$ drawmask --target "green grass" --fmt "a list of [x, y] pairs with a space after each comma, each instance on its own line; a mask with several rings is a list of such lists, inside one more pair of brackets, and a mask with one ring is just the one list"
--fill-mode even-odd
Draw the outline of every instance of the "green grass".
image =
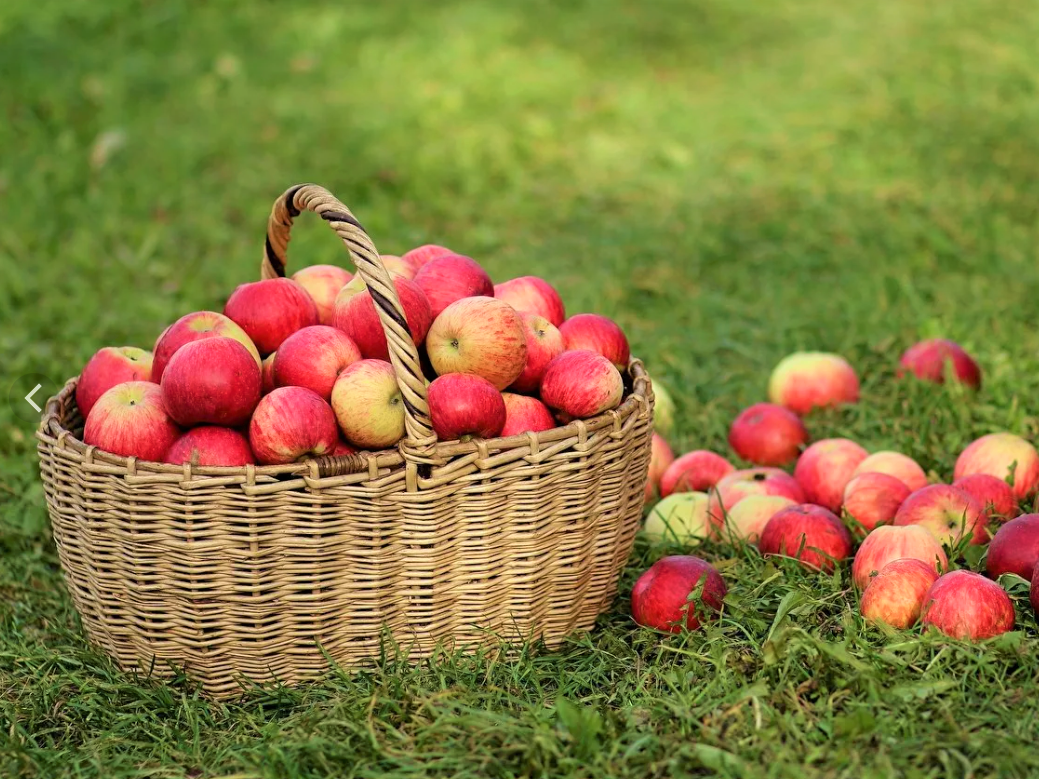
[[[596, 310], [619, 319], [652, 372], [672, 388], [680, 404], [676, 448], [725, 448], [726, 425], [740, 408], [763, 398], [768, 371], [787, 352], [804, 347], [841, 351], [859, 368], [865, 387], [860, 405], [809, 417], [812, 436], [848, 435], [870, 448], [899, 448], [945, 479], [959, 450], [978, 434], [1005, 428], [1036, 439], [1039, 389], [1039, 5], [989, 0], [784, 0], [428, 2], [5, 0], [0, 12], [0, 354], [4, 397], [24, 395], [21, 376], [49, 376], [52, 390], [103, 344], [150, 344], [163, 326], [186, 311], [220, 306], [234, 284], [257, 277], [266, 215], [275, 195], [301, 179], [324, 183], [350, 205], [387, 254], [432, 240], [470, 253], [500, 279], [521, 273], [545, 275], [561, 289], [571, 311]], [[625, 597], [639, 572], [667, 550], [638, 543], [614, 606], [590, 637], [575, 637], [561, 652], [394, 663], [299, 690], [260, 691], [230, 704], [209, 704], [184, 684], [128, 679], [85, 643], [62, 583], [35, 469], [32, 421], [5, 400], [0, 411], [0, 777], [666, 777], [1025, 777], [1039, 775], [1039, 648], [1035, 619], [1017, 590], [1020, 631], [982, 647], [911, 633], [889, 636], [862, 625], [846, 569], [830, 577], [761, 561], [753, 551], [708, 547], [731, 587], [724, 618], [704, 631], [669, 638], [634, 628]], [[979, 357], [987, 383], [979, 395], [894, 380], [893, 364], [904, 345], [938, 333], [959, 340]], [[340, 245], [315, 220], [305, 220], [293, 241], [293, 264], [345, 261]]]

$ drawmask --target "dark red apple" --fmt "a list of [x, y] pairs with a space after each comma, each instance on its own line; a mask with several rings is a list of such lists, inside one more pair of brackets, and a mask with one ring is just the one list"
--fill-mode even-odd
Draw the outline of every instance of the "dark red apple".
[[513, 393], [503, 393], [503, 398], [506, 410], [506, 421], [500, 435], [506, 437], [529, 432], [539, 432], [552, 429], [557, 426], [555, 420], [548, 408], [539, 399]]
[[932, 339], [920, 342], [906, 350], [900, 361], [900, 374], [909, 371], [920, 379], [940, 384], [945, 382], [946, 365], [951, 363], [952, 374], [960, 382], [975, 389], [981, 386], [981, 371], [974, 359], [957, 343], [944, 339]]
[[265, 355], [275, 351], [287, 337], [299, 329], [320, 323], [318, 309], [313, 297], [298, 283], [288, 278], [274, 278], [240, 285], [232, 294], [225, 305], [224, 314], [240, 326], [254, 343], [261, 354]]
[[605, 316], [585, 313], [572, 316], [563, 322], [559, 329], [564, 338], [565, 347], [568, 351], [583, 350], [595, 351], [608, 359], [621, 371], [627, 371], [630, 355], [630, 348], [626, 335], [617, 323]]
[[783, 555], [797, 559], [806, 566], [825, 571], [832, 571], [836, 562], [848, 557], [852, 550], [852, 539], [849, 532], [836, 515], [824, 508], [809, 504], [801, 504], [782, 509], [767, 522], [758, 542], [758, 549], [765, 555]]
[[249, 442], [257, 461], [264, 464], [288, 464], [307, 457], [333, 454], [340, 442], [335, 416], [331, 407], [321, 396], [311, 390], [300, 387], [280, 387], [260, 399], [249, 425]]
[[201, 426], [188, 431], [177, 440], [168, 451], [164, 459], [165, 463], [178, 465], [188, 462], [196, 466], [240, 466], [256, 463], [247, 438], [236, 430], [224, 427], [210, 426]]
[[1018, 504], [1012, 488], [1003, 480], [991, 475], [983, 473], [976, 473], [957, 480], [953, 483], [953, 487], [959, 489], [975, 498], [985, 509], [990, 516], [997, 516], [1010, 519], [1016, 516], [1018, 512]]
[[623, 395], [623, 381], [618, 370], [608, 359], [594, 351], [565, 351], [549, 363], [542, 380], [541, 389], [542, 400], [549, 408], [573, 418], [589, 418], [619, 406]]
[[758, 403], [747, 408], [738, 415], [732, 424], [729, 434], [729, 444], [740, 458], [755, 464], [765, 466], [781, 466], [797, 460], [802, 447], [808, 442], [808, 433], [800, 417], [785, 407], [769, 403]]
[[482, 267], [473, 259], [460, 255], [447, 255], [435, 258], [424, 264], [415, 275], [414, 282], [425, 294], [429, 302], [434, 321], [443, 310], [456, 301], [464, 298], [484, 296], [494, 297], [494, 285], [490, 277]]
[[1039, 560], [1039, 514], [1026, 514], [1007, 522], [996, 532], [989, 545], [987, 553], [987, 572], [993, 578], [997, 578], [1004, 573], [1014, 573], [1029, 580]]
[[662, 558], [641, 575], [632, 590], [631, 601], [632, 616], [638, 625], [677, 634], [685, 627], [691, 630], [699, 629], [702, 621], [721, 608], [728, 590], [722, 576], [709, 564], [699, 557], [675, 555]]
[[235, 339], [242, 343], [259, 364], [261, 358], [256, 346], [244, 330], [237, 324], [225, 315], [210, 311], [197, 311], [183, 316], [162, 332], [155, 344], [151, 380], [159, 383], [167, 364], [175, 352], [186, 343], [213, 337], [226, 337]]
[[451, 373], [439, 377], [430, 384], [427, 391], [428, 400], [433, 429], [440, 441], [463, 440], [471, 438], [494, 438], [500, 435], [505, 425], [507, 416], [505, 403], [501, 392], [488, 380], [472, 374]]
[[324, 324], [304, 328], [289, 336], [277, 350], [273, 368], [275, 386], [301, 386], [312, 390], [327, 400], [331, 397], [332, 388], [343, 369], [361, 359], [360, 351], [351, 339], [342, 331]]
[[[390, 360], [386, 338], [371, 295], [358, 276], [349, 284], [341, 290], [335, 302], [333, 321], [334, 326], [348, 335], [357, 346], [365, 359]], [[423, 344], [432, 321], [429, 303], [424, 293], [411, 281], [401, 276], [392, 278], [398, 297], [405, 314], [405, 320], [416, 346]]]
[[182, 426], [191, 427], [204, 424], [231, 427], [243, 426], [249, 419], [261, 396], [262, 380], [260, 368], [246, 348], [236, 340], [224, 337], [216, 337], [187, 343], [175, 352], [164, 372], [161, 384], [170, 416]]

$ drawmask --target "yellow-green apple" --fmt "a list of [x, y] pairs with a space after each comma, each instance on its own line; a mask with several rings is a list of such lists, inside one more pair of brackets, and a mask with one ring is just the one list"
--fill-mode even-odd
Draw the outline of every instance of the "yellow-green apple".
[[862, 616], [870, 622], [883, 623], [897, 629], [906, 629], [916, 624], [919, 619], [928, 592], [938, 577], [933, 567], [917, 559], [901, 558], [886, 564], [869, 583], [862, 594], [860, 609]]
[[1015, 622], [1015, 614], [1013, 604], [1006, 592], [996, 583], [979, 574], [966, 570], [957, 570], [945, 574], [937, 579], [927, 593], [922, 613], [922, 624], [932, 626], [948, 636], [959, 639], [980, 640], [990, 638], [1012, 630]]
[[899, 508], [911, 493], [910, 489], [901, 481], [893, 476], [881, 473], [863, 473], [852, 478], [845, 489], [843, 504], [845, 514], [852, 518], [863, 531], [868, 532], [879, 525], [891, 524]]
[[860, 589], [864, 589], [873, 575], [891, 561], [906, 558], [916, 559], [928, 564], [938, 573], [944, 572], [948, 567], [948, 560], [942, 545], [930, 532], [918, 525], [900, 526], [882, 525], [871, 531], [862, 542], [855, 556], [852, 568], [852, 577], [854, 585]]
[[534, 313], [546, 319], [557, 328], [565, 321], [565, 307], [559, 294], [549, 283], [540, 278], [532, 276], [524, 276], [494, 285], [494, 296], [514, 307], [517, 311]]
[[353, 279], [353, 274], [345, 269], [335, 265], [319, 264], [303, 268], [293, 274], [292, 279], [298, 283], [310, 296], [317, 306], [319, 324], [330, 325], [333, 317], [335, 300], [340, 290]]
[[301, 328], [319, 323], [318, 309], [313, 299], [300, 284], [290, 278], [275, 278], [240, 285], [232, 294], [225, 305], [224, 314], [240, 326], [250, 338], [262, 355], [274, 352], [287, 337]]
[[821, 506], [809, 504], [799, 504], [782, 509], [772, 516], [762, 531], [757, 546], [764, 556], [776, 555], [787, 556], [798, 560], [805, 566], [824, 571], [832, 571], [836, 562], [848, 557], [852, 550], [852, 536], [836, 515]]
[[981, 384], [981, 371], [974, 359], [957, 343], [944, 339], [930, 339], [918, 343], [906, 350], [900, 360], [899, 375], [910, 372], [920, 379], [941, 384], [945, 382], [947, 372], [959, 382], [977, 390]]
[[824, 439], [813, 444], [805, 450], [798, 461], [793, 475], [803, 488], [807, 502], [816, 504], [835, 512], [840, 512], [843, 501], [844, 492], [856, 468], [868, 455], [865, 449], [849, 439]]
[[856, 403], [859, 398], [859, 380], [854, 370], [846, 360], [838, 355], [820, 352], [802, 352], [789, 355], [779, 362], [771, 374], [768, 390], [770, 402], [782, 405], [799, 414], [806, 414], [814, 408]]
[[550, 408], [571, 418], [586, 418], [598, 415], [616, 407], [620, 404], [623, 393], [623, 381], [618, 370], [608, 359], [597, 353], [585, 350], [563, 352], [549, 364], [542, 381], [541, 394], [543, 402]]
[[432, 244], [426, 244], [410, 250], [401, 256], [402, 261], [412, 269], [414, 275], [428, 262], [439, 257], [455, 255], [455, 252], [445, 247]]
[[434, 320], [451, 304], [461, 299], [478, 296], [494, 297], [494, 285], [489, 275], [475, 260], [462, 255], [444, 255], [431, 260], [423, 265], [415, 275], [414, 282], [425, 294], [430, 304]]
[[563, 339], [557, 328], [542, 316], [528, 312], [519, 312], [525, 336], [526, 348], [526, 359], [522, 373], [509, 388], [514, 392], [536, 395], [540, 387], [541, 380], [548, 365], [552, 360], [564, 351]]
[[668, 435], [673, 431], [676, 412], [674, 400], [664, 384], [654, 379], [652, 384], [654, 397], [654, 428], [663, 435]]
[[564, 321], [559, 327], [564, 339], [565, 348], [570, 351], [583, 350], [595, 351], [608, 359], [621, 371], [627, 371], [630, 355], [630, 347], [626, 336], [618, 324], [608, 317], [587, 313], [572, 316]]
[[1018, 503], [1012, 488], [1004, 481], [992, 475], [981, 473], [976, 473], [954, 481], [953, 486], [964, 491], [976, 498], [990, 516], [996, 516], [1008, 519], [1015, 517], [1018, 513]]
[[724, 527], [719, 531], [719, 535], [727, 540], [742, 541], [748, 543], [756, 543], [769, 520], [781, 510], [797, 504], [794, 500], [781, 495], [750, 495], [741, 499], [729, 509], [724, 518]]
[[984, 508], [975, 498], [963, 491], [950, 485], [935, 484], [914, 492], [903, 503], [894, 517], [894, 524], [899, 526], [918, 525], [932, 533], [940, 542], [955, 545], [963, 538], [969, 538], [972, 545], [982, 545], [990, 539], [987, 529], [989, 518]]
[[167, 452], [163, 461], [169, 464], [177, 464], [190, 463], [196, 466], [240, 466], [256, 463], [247, 438], [235, 429], [216, 426], [201, 426], [188, 431], [175, 441]]
[[[389, 352], [385, 335], [371, 295], [359, 275], [342, 289], [336, 299], [333, 317], [333, 326], [345, 332], [357, 346], [364, 358], [389, 361]], [[401, 276], [395, 276], [393, 280], [399, 301], [403, 309], [408, 329], [417, 347], [424, 342], [432, 320], [429, 303], [424, 294], [413, 282]]]
[[638, 625], [674, 633], [680, 632], [684, 627], [690, 630], [698, 629], [703, 621], [720, 609], [728, 590], [722, 577], [709, 563], [698, 557], [675, 555], [662, 558], [641, 575], [632, 590], [631, 603], [632, 616]]
[[274, 377], [274, 362], [276, 358], [277, 352], [273, 352], [263, 359], [261, 367], [262, 387], [262, 394], [267, 394], [275, 388]]
[[892, 476], [903, 482], [912, 493], [928, 485], [927, 475], [915, 460], [903, 454], [892, 451], [881, 451], [872, 454], [865, 458], [855, 469], [852, 476], [857, 476], [864, 473], [880, 473]]
[[380, 258], [387, 271], [391, 274], [398, 274], [413, 280], [418, 270], [410, 263], [404, 261], [401, 257], [394, 255], [380, 255]]
[[132, 381], [116, 385], [101, 395], [94, 404], [86, 420], [83, 442], [113, 454], [150, 461], [161, 462], [169, 449], [180, 435], [181, 431], [167, 412], [163, 393], [159, 385], [149, 381]]
[[332, 455], [338, 444], [338, 433], [335, 416], [331, 407], [319, 394], [302, 387], [279, 387], [261, 399], [249, 423], [249, 443], [258, 462], [264, 464], [287, 464], [312, 456]]
[[186, 344], [176, 351], [164, 371], [161, 383], [168, 413], [179, 424], [185, 427], [207, 424], [228, 427], [236, 427], [247, 423], [262, 395], [262, 378], [260, 368], [246, 348], [233, 338], [219, 337], [194, 341]]
[[989, 576], [996, 578], [1005, 573], [1014, 573], [1029, 581], [1039, 559], [1039, 514], [1025, 514], [1002, 525], [992, 539], [987, 551], [986, 565]]
[[548, 408], [537, 398], [511, 393], [502, 393], [506, 411], [506, 420], [500, 436], [507, 437], [528, 432], [539, 432], [552, 429], [557, 426], [555, 420]]
[[973, 474], [984, 473], [1006, 480], [1012, 478], [1015, 499], [1022, 500], [1034, 495], [1039, 484], [1039, 455], [1033, 445], [1024, 439], [1007, 431], [983, 436], [967, 446], [957, 459], [954, 470], [954, 479], [958, 480]]
[[151, 379], [159, 384], [167, 364], [175, 352], [186, 343], [213, 337], [230, 337], [242, 343], [259, 365], [261, 358], [256, 346], [251, 339], [241, 327], [223, 314], [209, 311], [200, 311], [185, 315], [171, 325], [159, 336], [154, 347], [154, 356], [151, 375]]
[[506, 422], [506, 409], [502, 393], [488, 380], [480, 376], [462, 373], [449, 373], [440, 376], [429, 385], [427, 391], [429, 410], [433, 429], [440, 441], [467, 440], [474, 438], [494, 438], [500, 435]]
[[805, 502], [804, 491], [795, 479], [785, 472], [777, 468], [763, 467], [735, 471], [721, 478], [710, 492], [711, 504], [709, 511], [712, 519], [719, 527], [723, 526], [726, 514], [741, 501], [750, 495], [777, 495], [788, 498], [798, 504]]
[[362, 360], [352, 364], [341, 372], [332, 390], [331, 403], [340, 428], [348, 443], [360, 449], [383, 449], [396, 445], [403, 437], [405, 430], [405, 404], [391, 363], [379, 360]]
[[527, 338], [521, 316], [508, 304], [490, 297], [468, 297], [451, 303], [434, 321], [427, 336], [426, 349], [432, 366], [438, 375], [453, 373], [466, 373], [480, 376], [488, 380], [499, 390], [503, 390], [515, 382], [524, 372], [527, 362]]
[[287, 338], [277, 350], [273, 368], [275, 386], [298, 386], [310, 389], [328, 400], [338, 375], [349, 365], [361, 359], [360, 351], [351, 339], [342, 331], [326, 325], [316, 325], [301, 329]]
[[756, 465], [769, 466], [782, 466], [796, 460], [802, 448], [808, 441], [808, 433], [800, 418], [785, 407], [769, 403], [758, 403], [747, 408], [736, 417], [730, 428], [728, 440], [730, 445], [739, 457]]
[[132, 381], [152, 381], [153, 353], [136, 347], [105, 347], [96, 352], [86, 364], [77, 382], [75, 391], [76, 403], [85, 420], [97, 399], [109, 389], [119, 384]]
[[645, 500], [650, 501], [658, 493], [661, 478], [674, 460], [674, 455], [672, 449], [663, 437], [654, 432], [651, 438], [651, 451], [647, 482], [645, 490]]
[[723, 457], [709, 450], [694, 450], [675, 459], [660, 478], [660, 493], [663, 498], [679, 492], [701, 491], [706, 492], [713, 488], [724, 477], [736, 471], [735, 467]]
[[672, 495], [656, 504], [647, 517], [644, 527], [645, 535], [652, 541], [667, 541], [673, 543], [685, 544], [710, 537], [713, 529], [707, 515], [708, 495], [700, 492], [686, 492]]

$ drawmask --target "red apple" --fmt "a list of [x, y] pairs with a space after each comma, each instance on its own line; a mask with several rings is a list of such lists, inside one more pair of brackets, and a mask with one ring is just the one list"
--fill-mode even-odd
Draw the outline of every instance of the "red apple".
[[317, 306], [319, 323], [323, 325], [330, 325], [332, 321], [335, 300], [340, 290], [351, 281], [353, 274], [345, 269], [334, 265], [322, 264], [303, 268], [293, 274], [292, 279], [298, 283], [310, 296]]
[[201, 426], [188, 431], [175, 441], [166, 454], [163, 462], [170, 464], [181, 464], [189, 462], [196, 466], [240, 466], [256, 463], [247, 438], [239, 432], [230, 428], [213, 426]]
[[1039, 616], [1039, 562], [1036, 567], [1032, 572], [1029, 596], [1030, 603], [1037, 616]]
[[527, 312], [520, 312], [526, 345], [526, 360], [522, 372], [509, 388], [515, 392], [527, 394], [537, 394], [545, 371], [552, 360], [564, 351], [563, 339], [558, 329], [547, 320], [539, 315]]
[[430, 361], [437, 374], [462, 373], [477, 375], [488, 380], [499, 390], [503, 390], [522, 376], [527, 362], [527, 338], [521, 316], [508, 304], [490, 297], [468, 297], [452, 303], [436, 318], [429, 330], [426, 347]]
[[986, 543], [989, 537], [987, 527], [989, 519], [982, 505], [974, 498], [963, 491], [949, 485], [935, 484], [914, 492], [904, 501], [895, 516], [894, 524], [899, 526], [920, 525], [933, 534], [940, 542], [954, 545], [967, 536], [973, 546]]
[[430, 414], [434, 431], [440, 441], [467, 440], [474, 438], [494, 438], [500, 435], [506, 422], [506, 409], [502, 393], [488, 380], [476, 375], [457, 373], [451, 373], [440, 376], [430, 384], [427, 391]]
[[156, 384], [160, 382], [166, 366], [173, 355], [184, 344], [208, 338], [221, 337], [230, 337], [242, 343], [259, 365], [261, 358], [256, 346], [251, 339], [241, 327], [223, 314], [209, 311], [201, 311], [185, 315], [172, 324], [160, 335], [155, 344], [151, 378]]
[[990, 577], [996, 578], [1005, 573], [1014, 573], [1029, 581], [1039, 559], [1039, 514], [1025, 514], [1004, 524], [995, 534], [988, 548], [987, 555], [987, 570]]
[[1031, 443], [1016, 435], [1006, 432], [985, 435], [971, 443], [960, 455], [955, 465], [954, 477], [957, 481], [967, 476], [980, 473], [988, 474], [1005, 480], [1013, 476], [1013, 491], [1016, 499], [1023, 500], [1033, 495], [1039, 485], [1039, 454]]
[[161, 462], [169, 449], [180, 435], [180, 430], [167, 412], [162, 390], [158, 384], [145, 381], [132, 381], [116, 385], [101, 395], [94, 404], [86, 420], [84, 432], [84, 442], [116, 455], [151, 461]]
[[226, 304], [223, 313], [239, 325], [251, 339], [261, 354], [268, 354], [275, 351], [288, 336], [299, 329], [319, 323], [318, 309], [313, 299], [299, 283], [287, 278], [275, 278], [240, 285], [232, 294]]
[[763, 495], [759, 494], [743, 497], [730, 508], [724, 518], [724, 527], [719, 530], [722, 538], [756, 544], [769, 520], [779, 511], [791, 506], [797, 505], [795, 501], [782, 495]]
[[330, 405], [317, 393], [302, 387], [279, 387], [261, 399], [249, 424], [249, 442], [258, 462], [265, 464], [288, 464], [310, 456], [332, 455], [338, 444], [338, 434], [335, 416]]
[[677, 457], [660, 478], [660, 495], [665, 497], [678, 492], [706, 492], [712, 488], [724, 477], [736, 470], [730, 462], [718, 454], [705, 450], [696, 450]]
[[768, 403], [758, 403], [747, 408], [736, 417], [729, 431], [729, 443], [738, 456], [757, 465], [770, 466], [781, 466], [796, 460], [803, 446], [808, 442], [808, 433], [799, 417], [784, 407]]
[[863, 541], [855, 556], [852, 568], [853, 583], [860, 589], [864, 589], [868, 584], [872, 575], [893, 560], [908, 558], [916, 559], [928, 564], [939, 574], [948, 569], [948, 559], [940, 542], [924, 528], [917, 525], [901, 526], [881, 525], [870, 532]]
[[274, 362], [276, 358], [277, 352], [273, 352], [263, 359], [261, 368], [262, 386], [262, 394], [266, 395], [276, 387], [274, 379]]
[[989, 474], [976, 473], [954, 481], [953, 486], [973, 496], [985, 509], [990, 516], [997, 516], [1010, 519], [1016, 516], [1018, 512], [1018, 504], [1012, 488], [1004, 481]]
[[862, 595], [860, 611], [864, 618], [872, 622], [880, 622], [898, 629], [906, 629], [915, 625], [919, 619], [928, 592], [938, 577], [933, 567], [919, 560], [902, 558], [889, 563], [870, 581]]
[[471, 258], [460, 255], [447, 255], [435, 258], [424, 264], [415, 275], [414, 282], [425, 294], [429, 302], [434, 320], [452, 303], [465, 298], [480, 296], [494, 297], [494, 286], [490, 277], [482, 267]]
[[720, 610], [728, 589], [719, 573], [704, 560], [693, 556], [669, 556], [660, 559], [640, 576], [632, 591], [631, 602], [632, 615], [636, 623], [642, 626], [675, 633], [681, 632], [683, 624], [690, 630], [698, 629], [702, 621], [710, 616], [710, 612]]
[[[357, 346], [365, 359], [377, 359], [389, 362], [389, 352], [384, 332], [372, 298], [359, 275], [349, 284], [341, 290], [335, 302], [333, 326], [346, 333]], [[424, 342], [432, 320], [429, 303], [424, 294], [413, 282], [401, 276], [396, 276], [393, 281], [412, 339], [417, 346]]]
[[844, 512], [851, 517], [867, 532], [880, 525], [891, 524], [899, 508], [912, 492], [903, 482], [892, 476], [880, 473], [864, 473], [852, 478], [844, 491]]
[[278, 349], [274, 363], [274, 382], [276, 386], [297, 386], [309, 388], [328, 401], [338, 376], [347, 366], [361, 359], [360, 351], [351, 339], [342, 331], [325, 325], [317, 325], [301, 329], [287, 338]]
[[76, 402], [84, 419], [88, 416], [95, 403], [106, 391], [119, 384], [132, 381], [151, 381], [153, 357], [152, 353], [135, 347], [105, 347], [94, 354], [84, 368], [77, 382], [75, 392]]
[[836, 562], [848, 557], [852, 550], [852, 539], [849, 532], [836, 515], [822, 507], [809, 504], [801, 504], [782, 509], [769, 520], [762, 532], [757, 546], [763, 555], [783, 555], [797, 559], [805, 566], [825, 571], [832, 571]]
[[993, 637], [1012, 630], [1015, 622], [1015, 614], [1012, 602], [1007, 594], [999, 585], [979, 574], [965, 570], [956, 570], [941, 576], [931, 587], [926, 596], [923, 611], [923, 624], [933, 626], [946, 635], [959, 639], [979, 640]]
[[539, 399], [513, 393], [502, 393], [506, 411], [506, 420], [500, 436], [507, 437], [528, 432], [539, 432], [556, 428], [556, 422], [548, 408]]
[[403, 438], [405, 431], [405, 405], [392, 364], [379, 360], [362, 360], [352, 364], [341, 372], [332, 391], [331, 402], [340, 428], [348, 443], [360, 449], [384, 449], [395, 445]]
[[671, 448], [663, 437], [654, 432], [651, 438], [651, 451], [647, 482], [645, 490], [645, 500], [650, 501], [659, 490], [660, 481], [664, 473], [674, 460], [674, 455]]
[[975, 389], [981, 388], [981, 372], [976, 362], [963, 348], [953, 341], [942, 339], [932, 339], [920, 342], [906, 350], [900, 360], [900, 375], [908, 371], [920, 379], [941, 384], [945, 381], [947, 363], [951, 365], [951, 372], [958, 381]]
[[550, 363], [543, 377], [541, 391], [542, 399], [547, 406], [572, 418], [588, 418], [605, 412], [618, 406], [623, 396], [623, 381], [616, 367], [606, 358], [592, 351], [565, 351]]
[[534, 313], [546, 319], [557, 328], [565, 321], [565, 307], [560, 295], [549, 283], [535, 276], [524, 276], [501, 283], [494, 286], [494, 296], [514, 307], [517, 311]]
[[566, 319], [559, 327], [564, 340], [566, 351], [589, 350], [599, 353], [608, 359], [621, 371], [626, 371], [630, 360], [630, 349], [628, 341], [623, 331], [612, 319], [596, 314], [578, 314]]
[[868, 456], [858, 465], [852, 475], [856, 476], [866, 473], [880, 473], [892, 476], [903, 482], [912, 493], [928, 485], [927, 475], [921, 467], [915, 460], [901, 453], [890, 451], [881, 451]]
[[834, 512], [840, 512], [843, 501], [844, 492], [856, 468], [869, 455], [864, 448], [847, 439], [824, 439], [813, 444], [806, 449], [798, 461], [794, 471], [794, 476], [803, 488], [807, 502], [822, 506]]
[[232, 427], [243, 425], [248, 421], [262, 394], [261, 370], [243, 345], [234, 339], [219, 337], [190, 342], [177, 350], [167, 366], [161, 382], [169, 415], [182, 426], [189, 427], [205, 424]]
[[357, 451], [346, 442], [340, 438], [331, 454], [334, 456], [341, 456], [358, 453]]
[[736, 471], [721, 478], [711, 492], [711, 504], [709, 511], [713, 521], [720, 527], [724, 524], [726, 514], [741, 501], [751, 495], [777, 495], [788, 498], [796, 503], [804, 503], [804, 491], [794, 478], [780, 469], [766, 467]]
[[844, 358], [834, 354], [818, 352], [793, 353], [780, 361], [771, 375], [768, 389], [770, 402], [782, 405], [799, 414], [805, 414], [817, 407], [826, 407], [858, 402], [859, 396], [859, 380], [854, 370]]
[[414, 275], [426, 264], [432, 260], [447, 256], [454, 256], [456, 253], [446, 247], [430, 244], [426, 244], [418, 247], [409, 251], [402, 255], [401, 260], [411, 268]]

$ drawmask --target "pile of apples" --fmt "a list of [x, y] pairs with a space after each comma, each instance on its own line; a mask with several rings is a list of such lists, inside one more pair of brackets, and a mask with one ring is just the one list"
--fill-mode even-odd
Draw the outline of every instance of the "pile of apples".
[[[203, 311], [185, 314], [160, 334], [152, 352], [132, 347], [106, 347], [97, 352], [84, 367], [76, 388], [76, 402], [85, 420], [84, 442], [111, 453], [152, 461], [203, 466], [292, 463], [308, 457], [387, 449], [396, 445], [405, 434], [405, 407], [372, 296], [361, 277], [337, 266], [317, 265], [302, 269], [293, 276], [243, 284], [230, 295], [222, 313]], [[550, 283], [530, 275], [495, 284], [478, 262], [440, 246], [424, 245], [399, 256], [383, 255], [423, 364], [432, 426], [440, 441], [492, 438], [547, 430], [576, 419], [595, 416], [619, 405], [625, 389], [621, 373], [629, 363], [629, 343], [622, 329], [610, 319], [590, 313], [566, 317], [563, 301]]]
[[[1014, 604], [997, 580], [1009, 572], [1031, 582], [1031, 603], [1039, 614], [1039, 514], [1020, 515], [1020, 506], [1039, 492], [1039, 454], [1031, 443], [1007, 431], [983, 436], [966, 447], [957, 459], [951, 484], [929, 483], [928, 474], [911, 458], [895, 451], [870, 452], [849, 439], [826, 439], [811, 444], [802, 417], [814, 408], [858, 402], [860, 381], [852, 367], [837, 354], [799, 353], [785, 358], [774, 370], [769, 385], [770, 403], [760, 403], [741, 412], [730, 427], [729, 442], [737, 456], [759, 467], [737, 470], [724, 456], [702, 449], [676, 458], [660, 433], [654, 435], [647, 502], [658, 492], [663, 498], [650, 512], [643, 531], [652, 539], [687, 544], [710, 538], [755, 545], [762, 555], [793, 558], [811, 569], [830, 572], [852, 555], [852, 582], [861, 595], [860, 612], [867, 620], [903, 630], [921, 621], [952, 637], [975, 640], [993, 637], [1014, 628]], [[663, 630], [696, 629], [705, 617], [720, 609], [727, 590], [723, 577], [705, 559], [678, 554], [660, 559], [640, 577], [632, 592], [632, 614], [639, 624]], [[937, 384], [951, 378], [977, 390], [982, 383], [979, 365], [958, 345], [944, 339], [920, 342], [903, 354], [899, 371]], [[950, 570], [949, 562], [969, 546], [986, 545], [986, 576], [964, 568]], [[781, 468], [793, 464], [792, 474]]]

